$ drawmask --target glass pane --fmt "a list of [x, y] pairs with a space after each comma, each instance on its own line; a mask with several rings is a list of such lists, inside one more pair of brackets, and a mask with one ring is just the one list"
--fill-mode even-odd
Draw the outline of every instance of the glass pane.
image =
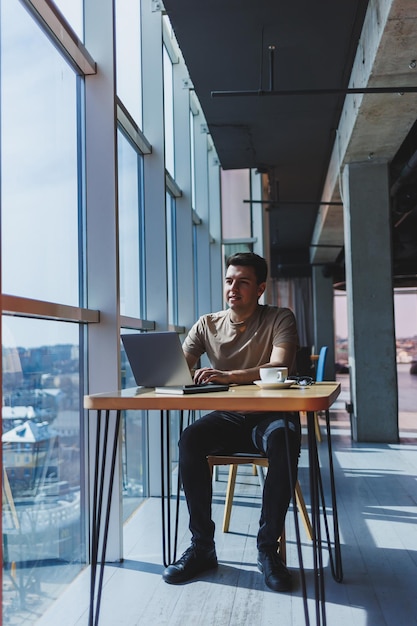
[[175, 199], [168, 193], [166, 193], [166, 234], [167, 256], [167, 276], [168, 298], [168, 324], [178, 324], [178, 289], [177, 266], [177, 237], [176, 214], [176, 204]]
[[225, 263], [228, 257], [241, 252], [252, 252], [253, 248], [252, 244], [246, 244], [238, 243], [236, 244], [226, 244], [223, 246], [224, 254], [223, 256]]
[[[147, 411], [123, 411], [122, 416], [122, 469], [123, 491], [123, 518], [125, 521], [140, 504], [148, 494], [147, 461]], [[121, 348], [122, 388], [137, 387], [123, 346]]]
[[165, 166], [168, 172], [174, 177], [175, 175], [174, 152], [174, 116], [173, 93], [173, 72], [172, 63], [168, 53], [164, 45], [163, 50], [164, 89], [164, 115], [165, 153]]
[[223, 239], [243, 239], [252, 237], [251, 222], [251, 205], [242, 201], [250, 199], [250, 171], [246, 169], [242, 170], [221, 170], [221, 187], [222, 219]]
[[195, 168], [195, 149], [194, 126], [194, 116], [191, 109], [189, 113], [190, 131], [190, 152], [191, 174], [191, 199], [192, 207], [195, 211], [196, 207], [196, 191]]
[[142, 128], [142, 101], [141, 36], [141, 4], [139, 0], [116, 0], [116, 62], [117, 84], [117, 94], [120, 99], [140, 128]]
[[193, 264], [194, 286], [194, 317], [196, 320], [199, 316], [199, 309], [198, 305], [199, 299], [199, 274], [198, 251], [198, 226], [195, 224], [193, 224], [192, 231], [193, 241], [192, 239], [193, 253]]
[[402, 288], [395, 290], [394, 297], [395, 325], [397, 364], [398, 388], [398, 399], [400, 415], [411, 420], [407, 423], [415, 423], [417, 390], [417, 288]]
[[53, 0], [54, 4], [56, 5], [72, 28], [76, 33], [78, 37], [81, 41], [84, 41], [83, 12], [84, 4], [83, 0]]
[[51, 301], [78, 306], [78, 195], [77, 172], [77, 87], [76, 76], [19, 2], [4, 0], [1, 4], [1, 101], [2, 267], [3, 293]]
[[120, 289], [120, 314], [128, 316], [141, 318], [141, 308], [143, 284], [142, 278], [143, 266], [141, 262], [141, 197], [140, 192], [142, 172], [142, 159], [122, 133], [118, 131], [118, 183], [119, 205], [119, 255]]
[[3, 374], [3, 428], [2, 435], [4, 492], [3, 501], [3, 624], [32, 624], [33, 617], [41, 615], [80, 571], [85, 561], [85, 539], [80, 504], [82, 500], [81, 485], [80, 425], [81, 421], [80, 396], [79, 328], [76, 324], [3, 316], [3, 341], [2, 352]]

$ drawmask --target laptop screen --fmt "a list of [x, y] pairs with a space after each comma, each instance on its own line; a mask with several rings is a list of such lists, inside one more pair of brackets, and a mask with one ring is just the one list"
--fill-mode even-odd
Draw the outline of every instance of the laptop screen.
[[193, 384], [192, 378], [184, 355], [179, 337], [176, 332], [157, 332], [122, 334], [121, 339], [137, 385], [147, 387], [156, 387]]

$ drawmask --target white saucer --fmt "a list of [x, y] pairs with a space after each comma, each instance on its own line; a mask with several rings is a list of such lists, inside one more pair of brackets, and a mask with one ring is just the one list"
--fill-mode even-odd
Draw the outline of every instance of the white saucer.
[[295, 384], [296, 381], [292, 380], [283, 382], [267, 382], [262, 380], [261, 380], [254, 381], [255, 384], [263, 389], [283, 389], [288, 388]]

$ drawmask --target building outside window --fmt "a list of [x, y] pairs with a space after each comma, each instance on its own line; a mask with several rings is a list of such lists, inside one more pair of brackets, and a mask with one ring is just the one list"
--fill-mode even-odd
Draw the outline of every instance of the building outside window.
[[2, 321], [3, 331], [3, 430], [2, 434], [4, 495], [3, 500], [3, 623], [14, 624], [29, 623], [34, 615], [41, 615], [62, 590], [64, 585], [78, 574], [86, 559], [82, 503], [84, 496], [81, 458], [80, 363], [79, 328], [77, 324], [4, 316]]
[[[84, 485], [81, 452], [82, 413], [80, 409], [82, 360], [80, 350], [83, 335], [77, 323], [5, 315], [2, 320], [3, 410], [2, 436], [4, 493], [3, 514], [3, 622], [20, 625], [43, 613], [67, 582], [76, 576], [86, 561], [86, 548], [81, 505]], [[24, 298], [30, 310], [32, 300], [41, 303], [37, 306], [40, 311], [44, 302], [80, 307], [81, 286], [82, 213], [79, 152], [80, 122], [80, 80], [22, 4], [13, 0], [1, 0], [1, 125], [2, 291], [6, 296]]]

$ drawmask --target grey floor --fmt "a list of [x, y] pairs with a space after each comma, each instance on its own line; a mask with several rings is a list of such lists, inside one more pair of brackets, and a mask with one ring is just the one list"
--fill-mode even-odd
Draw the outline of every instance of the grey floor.
[[[126, 525], [124, 533], [125, 561], [119, 565], [110, 565], [105, 568], [104, 588], [99, 622], [100, 626], [191, 626], [296, 625], [306, 624], [294, 531], [294, 521], [290, 510], [287, 526], [287, 560], [295, 580], [293, 593], [277, 594], [267, 589], [256, 567], [256, 536], [261, 494], [258, 481], [249, 467], [240, 467], [229, 533], [221, 533], [227, 470], [222, 469], [214, 485], [213, 514], [217, 526], [216, 539], [219, 568], [186, 585], [174, 586], [165, 584], [162, 579], [160, 521], [160, 501], [153, 498], [146, 501]], [[326, 618], [328, 626], [410, 626], [417, 623], [417, 413], [403, 413], [400, 420], [401, 440], [399, 444], [359, 444], [351, 441], [347, 416], [341, 401], [331, 413], [332, 435], [344, 574], [344, 581], [338, 584], [332, 579], [327, 553], [324, 553], [326, 599]], [[39, 622], [37, 626], [86, 626], [88, 613], [89, 573], [86, 569]], [[301, 525], [302, 550], [307, 582], [309, 620], [316, 625], [311, 545]], [[307, 457], [305, 438], [300, 462], [299, 477], [307, 504], [309, 499]], [[185, 501], [181, 500], [179, 553], [189, 545]], [[325, 439], [320, 445], [324, 488], [328, 488], [327, 443]]]

